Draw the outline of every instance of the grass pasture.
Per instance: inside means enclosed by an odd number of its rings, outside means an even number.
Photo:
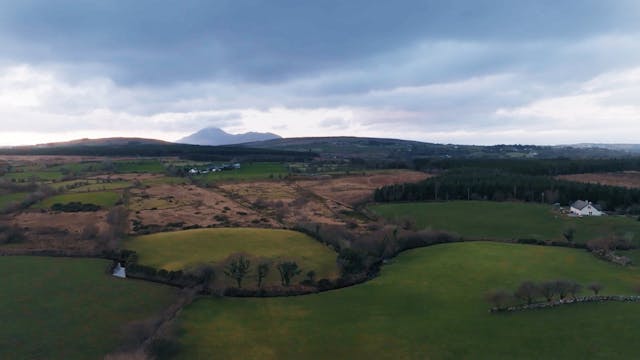
[[[19,193],[13,193],[0,195],[0,210],[4,209],[7,206],[13,203],[19,203],[25,199],[28,195],[28,193],[21,192]]]
[[[20,182],[28,181],[32,180],[39,181],[57,181],[63,179],[63,174],[58,171],[45,171],[36,170],[32,171],[16,172],[11,172],[4,175],[2,177],[9,180],[14,180]]]
[[[545,280],[568,278],[584,283],[599,281],[605,285],[604,294],[631,294],[634,285],[640,282],[640,273],[637,268],[623,268],[598,260],[586,252],[574,249],[484,242],[439,245],[405,252],[384,267],[380,276],[367,283],[349,288],[301,297],[250,299],[211,298],[198,300],[184,310],[180,317],[181,341],[184,346],[183,359],[205,358],[317,359],[587,359],[633,358],[637,356],[636,338],[640,332],[640,304],[624,303],[580,304],[545,310],[506,314],[490,314],[483,296],[487,290],[495,288],[514,289],[522,280]]]
[[[246,253],[252,256],[268,258],[275,262],[282,260],[295,260],[304,272],[296,278],[299,282],[307,271],[312,270],[316,272],[317,279],[324,278],[331,278],[337,276],[336,255],[333,251],[304,234],[287,230],[283,230],[248,228],[214,228],[160,233],[136,237],[125,242],[125,247],[135,251],[139,254],[139,263],[145,265],[172,270],[187,269],[196,265],[204,263],[218,265],[230,255],[239,252]],[[273,265],[266,284],[279,284],[279,274]],[[253,275],[245,284],[254,285]],[[220,271],[219,278],[225,277]]]
[[[282,163],[264,162],[259,162],[255,163],[242,163],[240,169],[217,172],[201,175],[197,175],[195,179],[201,179],[206,183],[213,183],[217,181],[238,181],[263,180],[273,178],[278,179],[279,176],[283,177],[287,175],[287,171],[285,167]]]
[[[115,279],[105,274],[108,261],[93,259],[49,258],[41,257],[0,257],[0,272],[2,276],[2,295],[0,299],[0,318],[2,322],[0,329],[0,359],[99,359],[119,345],[122,336],[121,327],[128,322],[144,319],[158,312],[172,301],[174,294],[173,289],[155,284],[137,281]]]
[[[45,199],[42,201],[34,205],[33,207],[47,209],[57,203],[64,204],[74,202],[88,203],[97,205],[106,208],[114,206],[119,201],[120,195],[116,192],[103,191],[99,192],[72,193],[53,196]]]
[[[127,161],[119,161],[113,162],[113,165],[115,172],[120,173],[152,173],[150,174],[164,173],[165,169],[164,165],[158,160],[152,159],[147,160]]]
[[[631,239],[636,245],[640,245],[640,222],[629,218],[616,216],[586,217],[581,218],[564,216],[553,210],[549,205],[507,202],[459,201],[450,202],[431,202],[383,204],[371,206],[373,211],[389,219],[395,219],[409,217],[414,219],[418,228],[429,228],[454,232],[466,238],[507,240],[522,238],[563,241],[562,232],[571,227],[575,229],[575,242],[584,242],[595,238],[617,234]]]

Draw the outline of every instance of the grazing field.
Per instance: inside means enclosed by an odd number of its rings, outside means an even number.
[[[56,171],[26,171],[22,172],[14,172],[8,173],[2,176],[2,178],[18,181],[28,181],[32,180],[39,181],[55,181],[59,180],[63,178],[63,173]]]
[[[7,206],[13,203],[18,203],[22,201],[27,197],[28,193],[10,193],[12,194],[8,194],[0,195],[0,210],[4,209]]]
[[[583,284],[596,280],[605,285],[604,294],[630,294],[640,279],[638,268],[623,268],[598,260],[583,250],[498,243],[474,242],[441,245],[405,252],[384,268],[381,276],[362,285],[315,295],[285,298],[251,299],[212,298],[198,300],[183,311],[179,322],[184,350],[179,358],[344,359],[454,359],[476,358],[499,359],[536,359],[635,358],[637,354],[637,336],[640,331],[640,303],[623,303],[581,304],[545,310],[506,314],[490,314],[483,296],[487,290],[495,288],[513,289],[523,280],[573,279]]]
[[[162,163],[158,160],[141,160],[137,161],[121,161],[113,162],[113,167],[116,173],[150,173],[152,174],[165,172],[165,168]]]
[[[260,162],[262,163],[243,163],[240,169],[209,173],[207,174],[194,176],[196,179],[200,179],[206,183],[213,183],[217,181],[241,181],[267,179],[283,177],[288,174],[284,164],[280,163]]]
[[[39,203],[35,204],[34,207],[41,208],[48,208],[57,203],[64,204],[72,202],[79,202],[87,204],[94,204],[106,208],[114,206],[120,198],[119,194],[115,192],[90,192],[86,193],[73,193],[53,196],[45,199]]]
[[[429,228],[454,232],[464,237],[476,239],[493,239],[506,240],[522,238],[562,241],[564,231],[569,228],[575,228],[575,242],[585,242],[595,238],[613,235],[623,236],[640,246],[640,222],[630,218],[615,216],[591,217],[570,217],[553,210],[551,206],[538,204],[505,202],[459,201],[448,202],[380,204],[371,207],[373,211],[389,219],[413,218],[418,229]]]
[[[120,344],[123,325],[131,321],[145,319],[160,311],[170,303],[174,296],[174,290],[157,284],[116,279],[105,274],[108,261],[93,259],[49,258],[39,257],[0,257],[0,272],[2,276],[2,295],[0,299],[0,318],[2,322],[0,329],[0,359],[97,359],[114,350]]]
[[[140,264],[171,270],[186,269],[203,263],[218,265],[231,254],[241,252],[257,257],[263,257],[276,262],[282,260],[295,260],[305,273],[311,270],[315,271],[318,279],[335,277],[338,271],[336,263],[336,255],[333,251],[304,234],[287,230],[247,228],[214,228],[160,233],[133,238],[125,243],[125,247],[138,252]],[[274,265],[271,270],[271,274],[267,279],[267,283],[276,284],[280,280]],[[297,280],[303,280],[301,275]],[[253,284],[253,280],[246,282]],[[225,276],[220,273],[219,277]]]

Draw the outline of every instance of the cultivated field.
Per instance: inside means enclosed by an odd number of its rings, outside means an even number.
[[[200,264],[209,264],[218,266],[230,255],[236,253],[244,253],[255,258],[264,258],[273,262],[271,273],[267,280],[266,284],[279,284],[279,278],[275,265],[278,261],[295,260],[305,273],[311,270],[315,271],[317,278],[333,278],[337,276],[336,254],[330,249],[304,234],[287,230],[244,228],[217,228],[215,229],[202,229],[173,232],[168,232],[136,237],[125,242],[125,247],[136,251],[139,255],[139,263],[161,269],[172,270],[180,270],[192,268]],[[255,281],[252,276],[246,283],[253,285]],[[220,270],[218,277],[223,280],[224,276]],[[302,280],[302,274],[297,280]]]
[[[180,323],[183,333],[184,359],[217,357],[230,358],[290,359],[301,358],[324,359],[450,359],[454,358],[521,359],[559,358],[564,359],[609,358],[634,358],[637,352],[635,340],[640,330],[640,304],[607,303],[574,305],[553,309],[505,315],[488,314],[489,305],[483,299],[485,291],[496,288],[514,289],[522,280],[572,279],[585,284],[593,280],[603,282],[606,294],[630,294],[640,279],[638,268],[623,268],[598,260],[585,251],[561,248],[478,242],[441,245],[405,252],[383,269],[380,277],[359,286],[304,297],[259,299],[201,299],[184,310]]]
[[[2,276],[2,295],[0,299],[0,318],[2,322],[0,329],[0,359],[97,359],[114,350],[122,341],[124,325],[131,321],[145,319],[167,306],[174,298],[174,290],[164,286],[138,281],[124,281],[108,276],[105,272],[108,262],[104,260],[32,257],[0,257],[0,272]]]
[[[616,235],[622,236],[640,246],[640,222],[630,218],[614,216],[571,218],[554,210],[548,205],[505,202],[459,201],[452,202],[410,203],[383,204],[372,206],[373,211],[389,219],[414,219],[418,229],[428,228],[453,232],[467,238],[478,239],[491,239],[506,240],[527,238],[532,239],[563,241],[563,233],[566,229],[575,228],[575,242],[585,242],[595,238]]]
[[[628,171],[624,172],[604,173],[597,173],[575,174],[558,176],[557,178],[571,181],[591,183],[606,185],[618,186],[630,188],[640,188],[640,172],[634,171]]]

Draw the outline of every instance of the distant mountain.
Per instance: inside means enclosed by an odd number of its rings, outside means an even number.
[[[280,139],[281,137],[272,133],[265,133],[251,132],[240,134],[230,134],[216,127],[208,127],[177,141],[179,143],[198,145],[210,145],[214,146],[221,145],[226,145],[241,144],[251,142],[257,142],[275,139]]]
[[[153,139],[120,137],[116,137],[112,138],[108,138],[90,139],[86,138],[64,142],[59,142],[40,144],[29,146],[21,146],[16,148],[31,148],[29,147],[38,148],[65,147],[78,146],[115,146],[138,145],[165,145],[170,143],[165,141]]]

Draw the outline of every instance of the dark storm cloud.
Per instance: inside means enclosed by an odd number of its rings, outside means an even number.
[[[99,64],[120,82],[133,83],[184,81],[200,81],[204,79],[237,79],[249,82],[274,82],[311,73],[355,65],[370,57],[403,49],[417,42],[450,39],[473,42],[520,42],[580,38],[604,31],[623,30],[634,25],[636,18],[629,10],[633,3],[596,1],[390,1],[380,2],[368,1],[21,1],[2,5],[0,20],[1,37],[11,50],[6,56],[18,61]],[[488,64],[479,64],[469,67],[469,71],[480,70]]]

